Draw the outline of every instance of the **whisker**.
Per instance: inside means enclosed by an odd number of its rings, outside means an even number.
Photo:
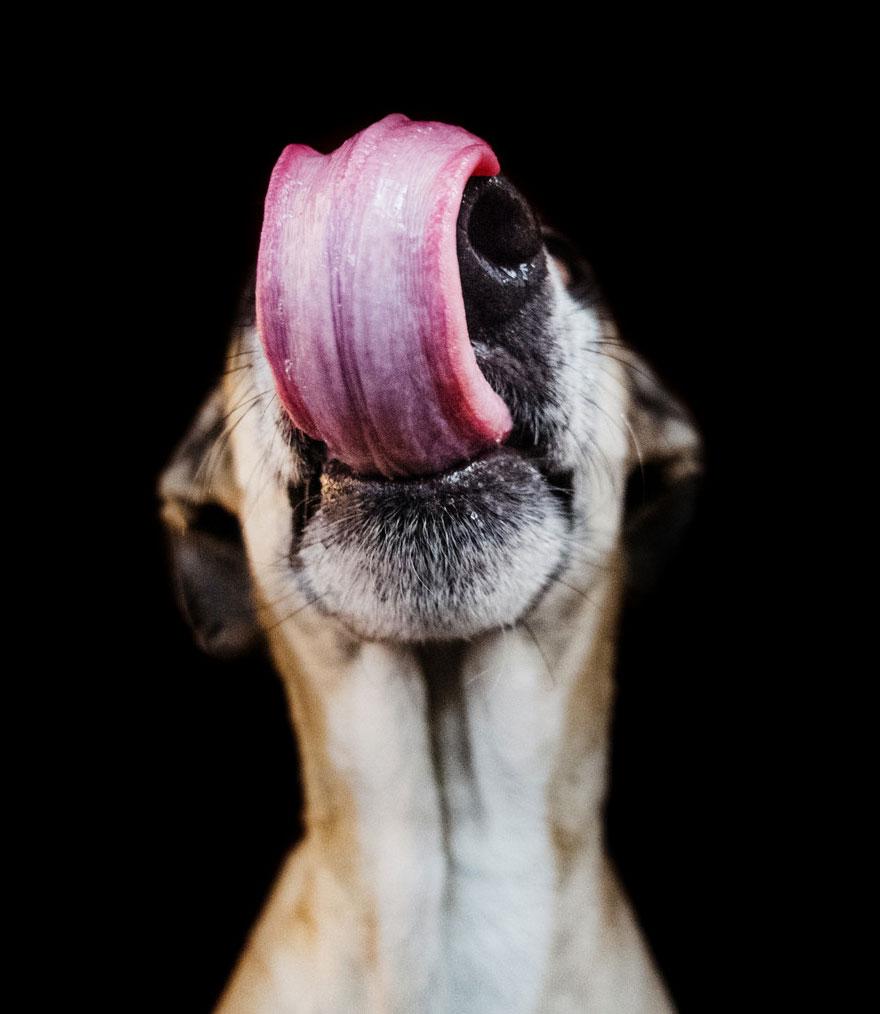
[[[254,467],[245,485],[248,491],[255,472],[259,468],[261,473],[265,470],[270,458],[278,436],[277,429],[274,425],[271,429],[270,446],[264,452],[260,454]],[[260,501],[272,478],[271,470],[263,482],[257,495],[251,498],[251,505],[245,510],[244,520],[248,519],[256,506]],[[277,391],[273,391],[272,397],[268,399],[261,413],[258,425],[262,423],[268,409],[277,399]]]
[[[232,434],[238,425],[261,399],[271,392],[266,390],[247,399],[243,399],[224,415],[221,421],[224,425],[224,429],[212,446],[209,452],[199,464],[194,476],[194,481],[201,482],[205,490],[209,490],[213,479],[213,474],[228,446]],[[246,409],[231,426],[227,425],[232,416],[243,408]],[[202,478],[201,472],[205,473]]]
[[[324,592],[316,596],[301,606],[287,614],[275,623],[265,628],[267,632],[273,630],[277,627],[287,622],[295,616],[322,598],[326,597],[328,593]]]
[[[568,588],[583,597],[586,601],[592,605],[595,605],[594,600],[583,590],[558,577],[553,577],[551,580]]]
[[[536,636],[528,624],[525,619],[521,619],[519,624],[528,632],[535,644],[540,654],[552,686],[556,686],[557,682],[551,670],[545,654]]]
[[[604,357],[615,361],[629,371],[638,374],[648,382],[653,383],[654,379],[645,367],[633,360],[627,347],[619,343],[607,343],[612,345],[624,354],[620,356],[616,356],[609,352],[603,347],[599,352],[600,357]],[[603,342],[591,342],[591,345],[603,345]]]

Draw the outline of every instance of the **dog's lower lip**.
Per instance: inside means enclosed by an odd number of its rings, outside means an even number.
[[[401,496],[397,502],[404,510],[429,511],[440,501],[449,506],[459,494],[494,499],[492,491],[497,490],[501,503],[515,489],[523,490],[539,476],[571,525],[573,515],[573,473],[555,469],[539,456],[507,444],[502,444],[452,468],[427,476],[390,479],[383,476],[357,474],[347,465],[335,459],[325,459],[314,463],[305,486],[291,487],[289,493],[293,514],[293,545],[298,546],[311,519],[321,507],[340,500],[377,505],[388,502],[388,496]]]
[[[524,463],[528,463],[538,471],[567,515],[571,517],[574,477],[570,470],[559,470],[550,466],[538,456],[531,455],[509,445],[501,445],[445,471],[427,476],[391,479],[381,476],[365,476],[356,474],[344,463],[332,460],[323,464],[320,482],[322,492],[345,489],[354,490],[410,489],[414,492],[447,490],[460,484],[489,482],[497,480],[506,463],[518,470]],[[312,481],[320,481],[316,475]]]
[[[512,456],[522,460],[523,456],[513,448],[501,445],[441,472],[426,475],[392,479],[379,475],[364,475],[356,473],[341,461],[329,460],[323,467],[323,472],[329,481],[340,480],[347,483],[370,484],[393,487],[420,486],[453,483],[489,463],[503,460]]]

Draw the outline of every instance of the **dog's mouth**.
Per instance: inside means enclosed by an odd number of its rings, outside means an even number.
[[[305,593],[321,613],[336,616],[361,637],[402,641],[421,641],[473,636],[490,628],[512,625],[535,605],[565,564],[565,543],[572,523],[573,473],[549,469],[539,458],[507,445],[486,452],[462,465],[431,476],[400,479],[360,476],[339,460],[313,461],[308,482],[289,488],[293,519],[291,562]]]
[[[498,495],[508,488],[520,492],[540,481],[555,498],[562,513],[571,522],[573,507],[574,470],[554,468],[542,455],[508,443],[484,452],[471,460],[437,474],[398,479],[359,475],[343,462],[327,458],[325,446],[299,432],[295,444],[308,477],[303,483],[290,485],[288,493],[292,511],[292,558],[303,540],[307,525],[323,506],[355,504],[361,510],[374,509],[378,517],[387,517],[389,512],[397,511],[402,523],[420,522],[422,514],[434,512],[453,521],[460,519],[480,520],[479,510],[488,510],[490,515],[498,513]]]
[[[561,423],[553,368],[561,357],[550,336],[551,290],[540,223],[523,196],[503,176],[488,144],[461,128],[391,114],[325,156],[299,145],[289,146],[278,161],[269,186],[257,272],[257,326],[278,396],[309,462],[307,486],[290,493],[294,513],[292,563],[320,608],[338,614],[367,636],[410,640],[472,633],[517,619],[560,564],[570,509],[572,478],[548,467],[548,448]]]

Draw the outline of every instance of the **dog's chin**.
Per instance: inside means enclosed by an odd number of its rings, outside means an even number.
[[[320,494],[296,544],[292,562],[304,591],[317,609],[336,618],[361,638],[409,643],[473,637],[492,629],[510,626],[532,609],[564,564],[570,514],[570,490],[565,478],[544,474],[538,464],[510,447],[500,447],[463,466],[428,478],[396,481],[359,477],[338,462],[328,462],[320,473]]]

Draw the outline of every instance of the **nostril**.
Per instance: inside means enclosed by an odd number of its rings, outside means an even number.
[[[510,186],[496,178],[474,178],[468,184],[476,191],[466,228],[468,241],[472,249],[494,263],[503,266],[514,267],[534,257],[540,250],[542,241],[538,223],[524,199]]]
[[[457,255],[468,330],[472,343],[477,338],[492,344],[500,327],[515,319],[525,304],[537,297],[543,287],[547,273],[545,252],[539,220],[525,199],[504,176],[472,177],[465,186],[457,223]]]

